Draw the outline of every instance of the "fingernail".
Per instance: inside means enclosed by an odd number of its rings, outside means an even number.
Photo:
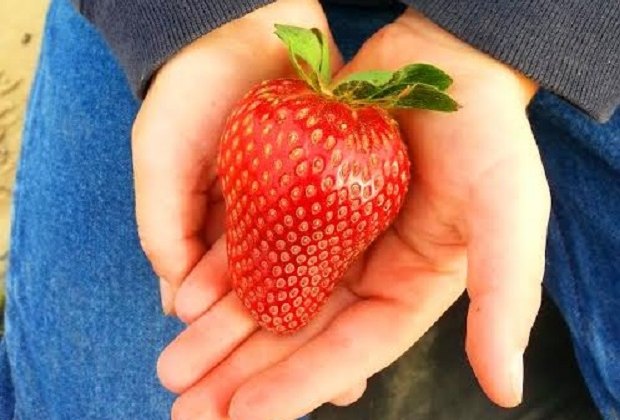
[[[160,293],[162,309],[164,314],[168,315],[172,312],[173,304],[173,291],[171,285],[164,279],[160,277]]]
[[[521,353],[517,353],[513,362],[511,373],[512,377],[512,381],[513,393],[515,400],[516,404],[521,403],[523,394],[523,376],[524,378],[523,369],[523,357]]]

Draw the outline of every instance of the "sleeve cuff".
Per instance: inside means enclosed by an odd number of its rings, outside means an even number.
[[[163,63],[181,48],[206,33],[226,23],[274,1],[275,0],[244,0],[240,1],[216,0],[99,0],[86,0],[77,2],[81,13],[98,28],[114,52],[125,72],[132,90],[138,98],[142,98],[145,94],[152,76]]]
[[[437,0],[402,0],[433,21],[466,42],[519,70],[545,88],[559,95],[600,121],[608,120],[620,102],[620,10],[614,3],[604,0],[581,1],[577,0],[551,1],[542,0],[502,1],[473,0],[469,1]]]

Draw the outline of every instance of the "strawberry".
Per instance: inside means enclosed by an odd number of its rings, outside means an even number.
[[[410,162],[396,122],[384,108],[421,108],[449,111],[456,110],[456,104],[444,91],[452,81],[445,73],[427,64],[409,65],[395,72],[374,71],[352,75],[331,89],[327,43],[320,31],[276,24],[276,33],[288,46],[292,63],[301,79],[281,79],[265,81],[251,89],[232,111],[225,125],[218,156],[218,170],[226,206],[226,228],[229,271],[236,293],[261,327],[280,333],[292,332],[306,325],[321,308],[340,279],[355,260],[395,219],[405,199],[410,179]]]

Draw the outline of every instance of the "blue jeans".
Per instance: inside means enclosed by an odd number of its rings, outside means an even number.
[[[0,346],[0,419],[166,419],[173,398],[156,380],[155,363],[161,349],[181,330],[182,324],[161,314],[156,278],[140,248],[135,225],[129,130],[139,105],[132,97],[119,67],[96,32],[71,7],[68,0],[53,0],[48,16],[39,66],[32,90],[15,188],[10,267],[7,285],[6,334]],[[553,211],[549,234],[546,285],[569,325],[582,371],[600,411],[611,420],[620,414],[620,228],[616,221],[620,211],[620,113],[607,124],[598,124],[553,95],[542,91],[531,106],[531,119],[542,154],[552,190]],[[395,16],[396,9],[348,18],[344,12],[330,12],[336,35],[346,55],[350,55],[365,37]]]

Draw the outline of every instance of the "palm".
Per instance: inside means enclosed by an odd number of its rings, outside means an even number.
[[[453,116],[420,111],[402,113],[398,118],[412,158],[412,178],[409,195],[395,224],[381,236],[350,271],[318,317],[309,326],[293,336],[280,337],[258,329],[233,294],[229,292],[200,317],[210,302],[187,311],[190,325],[163,353],[159,365],[160,378],[170,389],[182,393],[172,412],[182,418],[226,418],[229,412],[237,418],[293,419],[329,400],[338,400],[341,393],[354,392],[340,402],[348,402],[364,389],[366,379],[395,360],[421,336],[459,296],[467,286],[472,302],[468,323],[467,350],[479,380],[490,397],[502,405],[512,405],[519,401],[514,389],[515,355],[520,357],[527,341],[527,334],[538,306],[548,200],[544,175],[524,112],[526,100],[514,78],[496,76],[492,65],[485,75],[479,62],[469,68],[456,54],[435,55],[433,62],[447,69],[457,80],[451,92],[464,107]],[[394,68],[409,62],[424,61],[424,56],[403,56],[402,51],[425,51],[413,47],[403,24],[376,36],[366,45],[347,71],[375,67]],[[227,284],[224,265],[211,273],[211,279],[179,297],[203,290],[203,295],[221,296],[226,290],[212,291],[216,284]],[[183,299],[176,307],[183,313]],[[223,259],[223,246],[216,250]]]

